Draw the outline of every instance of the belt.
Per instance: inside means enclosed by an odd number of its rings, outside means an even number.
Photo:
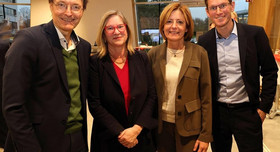
[[[220,106],[228,108],[233,109],[239,108],[248,107],[250,106],[250,103],[249,102],[239,103],[233,104],[229,103],[217,102],[219,106]]]

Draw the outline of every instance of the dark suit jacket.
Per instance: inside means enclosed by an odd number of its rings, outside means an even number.
[[[65,139],[66,135],[64,134],[68,117],[71,99],[69,93],[65,67],[62,52],[62,48],[55,28],[52,21],[51,22],[19,31],[6,55],[6,63],[4,68],[3,85],[3,110],[12,139],[18,152],[36,152],[40,151],[53,152],[62,152],[67,151],[65,145]],[[80,86],[82,106],[81,114],[83,117],[83,130],[85,142],[87,138],[86,131],[86,99],[87,85],[89,57],[91,47],[88,42],[80,38],[80,42],[76,48],[78,52],[79,75],[81,84]]]
[[[0,108],[0,126],[0,147],[4,147],[7,135],[8,129],[5,120],[3,116],[2,109],[2,85],[3,71],[5,60],[5,55],[7,51],[9,48],[10,44],[9,40],[1,40],[0,38]]]
[[[201,46],[194,44],[188,41],[184,41],[185,49],[184,56],[178,78],[178,82],[176,90],[175,109],[175,122],[176,128],[180,136],[187,137],[197,135],[199,140],[205,142],[212,142],[212,117],[211,86],[210,71],[207,53]],[[159,117],[158,121],[159,123],[158,132],[161,133],[163,125],[162,124],[162,105],[165,99],[166,101],[165,92],[166,88],[165,84],[166,78],[165,79],[166,68],[167,60],[166,62],[167,42],[160,45],[151,49],[148,54],[152,67],[158,99],[158,113]],[[194,147],[190,147],[191,150]]]
[[[138,137],[139,142],[136,147],[131,150],[134,151],[148,151],[152,149],[150,133],[149,129],[155,128],[157,124],[157,120],[153,116],[153,112],[155,111],[156,101],[156,95],[151,68],[146,53],[137,51],[132,55],[128,55],[128,56],[131,101],[130,102],[128,115],[126,115],[124,96],[116,73],[111,60],[108,54],[101,59],[96,56],[91,57],[90,64],[89,97],[88,95],[89,108],[94,117],[92,141],[92,151],[99,151],[102,147],[102,152],[107,151],[124,152],[128,150],[121,145],[118,141],[118,136],[124,129],[132,127],[135,123],[144,127],[141,133]],[[103,148],[109,148],[106,150]],[[148,146],[149,148],[145,150]]]
[[[238,40],[240,57],[241,68],[242,72],[242,76],[245,86],[246,91],[249,97],[250,102],[252,106],[257,106],[264,112],[268,113],[272,105],[274,98],[276,90],[277,80],[277,73],[278,69],[270,47],[268,39],[263,28],[255,26],[245,24],[237,23]],[[219,75],[218,70],[217,49],[215,32],[215,28],[202,35],[199,39],[198,44],[202,46],[207,50],[209,59],[211,72],[212,82],[212,91],[213,103],[217,102],[217,96],[219,92]],[[260,95],[260,75],[263,77],[262,82],[262,91]]]

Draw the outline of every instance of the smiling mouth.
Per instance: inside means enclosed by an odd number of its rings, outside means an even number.
[[[75,20],[76,19],[68,18],[62,18],[63,21],[67,22],[71,22]]]
[[[113,37],[113,39],[119,39],[123,37],[118,36],[120,37]]]
[[[171,34],[178,34],[180,32],[173,31],[168,32]]]

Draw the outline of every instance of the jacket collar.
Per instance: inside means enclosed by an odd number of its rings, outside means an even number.
[[[187,69],[190,63],[193,51],[193,46],[192,48],[191,42],[187,41],[184,42],[185,48],[184,55],[181,68],[180,71],[178,79],[178,85],[179,83]],[[166,58],[167,46],[167,42],[163,42],[165,43],[161,44],[159,49],[160,49],[159,53],[160,63],[160,68],[162,75],[162,76],[165,80],[166,70],[166,65],[167,63]]]

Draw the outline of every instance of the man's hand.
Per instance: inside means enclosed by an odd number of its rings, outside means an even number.
[[[209,144],[210,143],[203,142],[199,140],[196,140],[195,147],[194,145],[193,151],[202,152],[207,152],[207,151]]]
[[[128,148],[132,148],[137,144],[138,144],[137,136],[139,135],[142,130],[142,127],[138,125],[134,125],[133,127],[125,129],[118,137],[119,142],[124,146]]]
[[[266,113],[259,109],[257,109],[257,111],[263,123],[263,121],[264,121],[266,117]]]

